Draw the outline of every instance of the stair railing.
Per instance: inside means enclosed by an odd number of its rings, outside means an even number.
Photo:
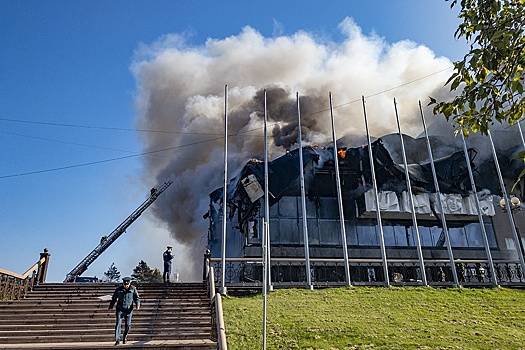
[[[45,249],[40,255],[40,259],[22,274],[20,274],[0,268],[0,300],[18,300],[24,297],[28,291],[32,290],[34,286],[40,283],[44,283],[46,279],[50,255],[47,249]]]
[[[214,268],[209,265],[209,259],[206,259],[205,262],[204,269],[206,273],[206,279],[208,291],[212,313],[212,324],[214,339],[217,343],[217,350],[227,350],[227,344],[224,320],[223,315],[222,300],[222,296],[218,293],[216,293],[215,283]]]

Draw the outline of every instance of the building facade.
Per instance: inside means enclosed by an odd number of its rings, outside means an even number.
[[[456,269],[460,284],[490,284],[492,274],[483,238],[484,231],[487,235],[496,275],[500,284],[525,282],[517,253],[520,247],[514,239],[507,214],[499,206],[501,190],[491,168],[493,159],[480,159],[475,148],[468,149],[469,161],[473,167],[483,216],[483,231],[479,220],[466,165],[467,159],[462,151],[447,148],[438,153],[435,163],[454,261],[454,267],[450,262],[437,194],[433,184],[430,165],[425,156],[424,140],[404,136],[407,144],[414,148],[408,154],[409,171],[426,275],[430,284],[454,284],[452,268]],[[343,248],[348,251],[352,284],[378,284],[386,282],[379,241],[381,236],[376,217],[376,207],[370,171],[367,146],[338,148],[338,159],[341,177],[346,244],[342,243],[339,211],[336,192],[333,150],[329,147],[303,147],[306,188],[306,212],[311,274],[315,284],[337,284],[345,282]],[[372,147],[376,172],[384,241],[390,282],[405,284],[421,284],[422,275],[416,247],[416,232],[412,219],[403,165],[400,161],[399,135],[389,135],[375,141]],[[304,284],[306,277],[299,171],[298,148],[269,163],[271,267],[272,283],[287,285]],[[227,267],[227,281],[231,284],[256,284],[261,282],[261,249],[264,184],[263,163],[252,159],[230,183],[228,190],[228,223],[226,247]],[[210,194],[208,246],[218,269],[222,268],[216,259],[221,257],[222,233],[222,188]],[[508,151],[500,156],[502,164],[507,165],[505,175],[508,184],[513,180],[521,165],[515,165]],[[512,213],[518,231],[525,231],[523,215],[517,207]],[[519,186],[515,193],[518,197],[523,194]]]

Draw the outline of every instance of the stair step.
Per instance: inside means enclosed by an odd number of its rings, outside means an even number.
[[[0,302],[0,349],[9,348],[29,348],[56,349],[79,348],[80,344],[101,344],[83,347],[93,349],[113,347],[113,343],[109,342],[114,335],[115,310],[107,310],[110,301],[102,301],[97,297],[111,295],[118,284],[97,283],[58,284],[44,284],[37,286],[21,300]],[[129,336],[130,342],[139,342],[125,347],[137,348],[215,349],[216,343],[211,340],[213,332],[212,311],[207,289],[203,283],[182,283],[180,284],[145,284],[137,287],[141,300],[141,309],[134,311],[131,332]],[[168,342],[175,342],[172,347]]]
[[[32,330],[59,329],[77,329],[79,324],[89,325],[89,328],[102,328],[113,327],[116,321],[112,320],[108,320],[105,322],[87,323],[71,320],[70,322],[61,324],[57,323],[46,323],[24,324],[24,323],[4,325],[0,324],[0,331]],[[176,320],[139,320],[141,321],[133,320],[132,324],[134,328],[146,326],[164,327],[195,326],[202,326],[211,327],[211,318],[206,319],[202,319],[188,320],[184,319]]]
[[[19,319],[0,319],[0,326],[14,324],[23,324],[27,325],[42,324],[48,324],[52,325],[55,324],[59,325],[68,324],[76,324],[78,323],[89,324],[109,322],[114,323],[115,318],[113,314],[109,317],[66,317],[53,319],[36,317]],[[167,315],[157,318],[153,317],[133,316],[133,323],[138,322],[154,322],[159,319],[163,322],[178,322],[182,320],[193,321],[211,320],[211,315],[197,314],[188,314],[186,315]]]
[[[217,343],[209,339],[185,339],[181,340],[162,340],[140,341],[128,341],[126,345],[119,346],[128,349],[165,349],[188,350],[206,349],[207,350],[216,349]],[[94,350],[111,349],[115,349],[114,342],[104,341],[106,342],[88,342],[41,343],[19,344],[0,344],[0,349],[5,350],[31,349],[52,350],[58,349],[62,350],[85,349]]]
[[[67,290],[53,291],[35,290],[30,293],[33,295],[69,295],[73,296],[76,295],[80,296],[85,295],[112,294],[116,289],[108,289],[106,290],[73,290],[69,291]],[[201,290],[192,290],[182,291],[178,290],[164,291],[146,291],[138,290],[139,295],[157,295],[161,296],[166,295],[207,295],[207,291]]]
[[[109,319],[115,319],[115,314],[108,314],[100,317],[89,317],[89,315],[72,315],[49,317],[48,316],[35,318],[41,322],[58,323],[68,320],[84,320],[90,323],[96,322],[100,322]],[[180,319],[191,317],[196,317],[200,318],[205,317],[211,318],[211,315],[209,311],[208,312],[194,313],[187,313],[185,314],[181,313],[168,315],[171,317],[166,317],[162,316],[158,318],[167,319],[172,319],[176,317]],[[8,321],[15,323],[24,323],[25,320],[30,319],[30,317],[7,317],[3,320]],[[156,315],[144,315],[140,318],[134,316],[133,319],[142,320],[154,320]]]
[[[37,317],[38,315],[42,316],[51,317],[55,315],[71,316],[71,315],[91,317],[92,318],[107,315],[115,316],[115,309],[108,310],[106,306],[102,308],[82,309],[69,309],[65,308],[55,309],[41,309],[19,310],[7,310],[0,312],[0,319],[8,317]],[[202,313],[210,311],[210,307],[202,306],[196,306],[194,307],[176,307],[154,308],[146,308],[133,311],[133,317],[156,315],[174,315],[181,314]]]
[[[114,334],[114,325],[109,327],[101,328],[86,327],[89,325],[83,325],[77,324],[77,329],[50,329],[36,330],[30,329],[8,330],[0,330],[0,337],[5,336],[40,336],[63,335],[73,335],[78,336],[78,335],[101,334]],[[154,324],[146,325],[141,325],[139,326],[132,323],[132,327],[133,333],[142,334],[140,333],[151,334],[175,334],[189,332],[209,332],[210,327],[181,325],[178,326],[172,325],[160,327],[153,327]]]
[[[0,305],[0,312],[13,310],[30,311],[37,311],[59,309],[79,310],[88,309],[86,310],[107,309],[110,303],[106,301],[97,301],[90,303],[33,303],[31,304],[25,303],[6,305]],[[169,309],[191,307],[197,306],[202,307],[209,307],[210,305],[209,301],[188,301],[166,302],[160,302],[146,301],[141,303],[140,310],[159,309]]]
[[[100,341],[107,340],[113,336],[112,332],[111,334],[93,334],[71,335],[61,335],[39,336],[0,336],[0,344],[24,343],[31,342],[37,343],[64,342]],[[131,341],[139,341],[169,339],[200,339],[204,338],[211,339],[211,332],[178,332],[175,334],[155,334],[153,335],[149,333],[133,333],[132,329],[127,337]]]

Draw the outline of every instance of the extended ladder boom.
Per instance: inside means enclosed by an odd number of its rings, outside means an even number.
[[[70,272],[66,276],[65,282],[74,282],[76,278],[86,271],[89,266],[114,242],[126,231],[126,229],[161,195],[172,183],[171,179],[157,188],[152,188],[150,192],[150,196],[132,213],[107,236],[102,238],[100,244],[90,253]]]

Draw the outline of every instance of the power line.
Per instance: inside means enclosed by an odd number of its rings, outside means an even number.
[[[443,69],[426,75],[404,83],[397,85],[393,87],[389,88],[364,96],[365,98],[369,98],[377,96],[382,94],[388,92],[392,91],[404,86],[412,84],[430,77],[441,73],[453,68],[453,66],[449,66]],[[361,97],[357,97],[353,99],[344,103],[332,106],[334,110],[335,109],[340,108],[351,104],[356,103],[361,101]],[[308,113],[303,115],[313,115],[331,110],[328,108],[317,111]]]
[[[115,151],[126,153],[133,153],[132,151],[115,148],[95,145],[91,144],[87,144],[67,141],[52,138],[48,138],[39,136],[30,135],[7,131],[0,130],[0,133],[7,135],[14,136],[31,139],[39,140],[49,142],[53,142],[63,144],[78,146],[97,149]]]
[[[156,150],[132,154],[124,156],[89,162],[73,164],[71,165],[58,167],[39,170],[4,175],[0,175],[0,179],[10,178],[30,175],[51,172],[69,169],[74,168],[82,167],[110,162],[120,160],[139,157],[146,156],[163,152],[170,150],[177,150],[182,148],[204,143],[215,141],[224,138],[222,137],[217,137],[217,138],[202,140],[186,144],[175,146],[168,147]]]
[[[443,69],[426,75],[404,83],[382,90],[376,92],[363,97],[368,98],[374,97],[384,93],[392,91],[404,86],[409,85],[427,78],[441,73],[453,68],[453,66],[449,66]],[[333,106],[333,109],[341,108],[354,103],[361,102],[361,97],[357,97],[349,101]],[[317,114],[324,112],[330,111],[329,107],[324,109],[319,110],[312,112],[306,113],[302,113],[303,116],[309,116]],[[260,127],[255,129],[249,130],[252,131],[259,130],[263,127]],[[276,122],[272,125],[279,124],[279,122]]]
[[[90,125],[80,124],[67,123],[63,123],[43,121],[35,121],[23,119],[17,119],[0,117],[0,121],[4,121],[17,123],[30,124],[51,126],[68,127],[90,129],[106,130],[119,131],[128,131],[137,132],[152,133],[175,134],[207,135],[221,135],[223,134],[213,133],[186,131],[164,130],[147,129],[133,128],[111,127]]]
[[[168,147],[161,149],[112,158],[97,161],[82,163],[59,167],[33,171],[4,175],[0,175],[0,179],[24,176],[35,174],[51,172],[80,167],[82,167],[131,158],[146,156],[171,150],[175,150],[190,146],[219,140],[224,138],[224,136],[220,136],[212,139],[203,140],[177,146]],[[71,124],[66,124],[58,123],[25,121],[13,119],[0,118],[0,120],[20,122],[36,124],[51,125],[74,127],[79,127],[93,129],[122,130],[131,131],[157,132],[168,133],[177,133],[173,131],[167,131],[140,129],[119,128]],[[427,78],[443,72],[451,68],[450,66],[439,71],[431,73],[427,75],[398,85],[366,96],[368,98],[382,94]],[[230,135],[233,136],[238,136],[246,134],[252,131],[260,130],[262,126]],[[333,107],[338,108],[360,101],[360,97],[355,99]],[[307,114],[311,115],[330,110],[328,108]],[[203,133],[206,135],[219,135],[217,134]],[[248,136],[257,136],[255,135],[245,135]],[[183,134],[187,132],[179,132]]]
[[[176,134],[203,135],[218,136],[223,134],[195,131],[165,130],[133,128],[111,127],[92,125],[68,123],[64,123],[45,121],[36,121],[24,119],[19,119],[0,117],[0,121],[27,124],[41,125],[78,128],[103,130],[122,131],[127,131],[149,133]],[[367,98],[373,97],[425,79],[453,68],[453,66],[449,66],[443,69],[426,75],[407,82],[402,83],[384,90],[381,90],[365,96]],[[356,98],[341,104],[332,106],[335,109],[340,108],[353,103],[359,102],[362,97],[356,97]],[[311,115],[329,111],[329,109],[328,108],[308,113],[303,115]],[[261,127],[244,132],[247,132],[261,129]]]

